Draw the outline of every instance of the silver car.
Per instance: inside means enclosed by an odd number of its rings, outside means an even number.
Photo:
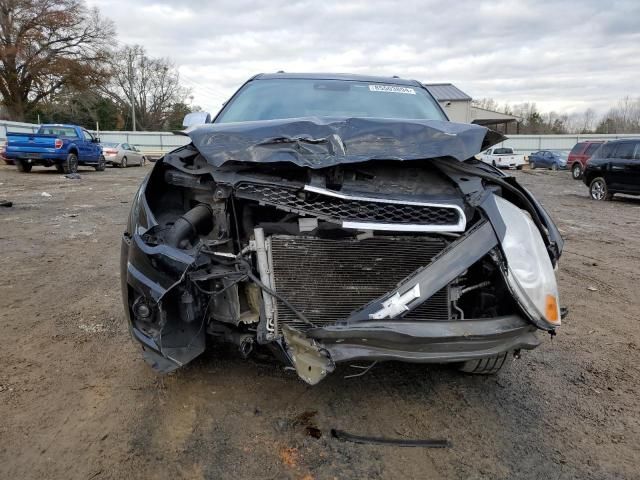
[[[103,154],[107,164],[124,168],[130,165],[138,165],[143,166],[146,162],[146,158],[143,153],[134,146],[127,143],[102,143],[103,150]]]

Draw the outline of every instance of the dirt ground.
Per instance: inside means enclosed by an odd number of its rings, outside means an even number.
[[[0,198],[14,201],[14,207],[0,210],[0,479],[120,479],[124,478],[253,479],[407,479],[411,478],[586,479],[640,478],[640,201],[629,197],[609,202],[591,202],[585,186],[565,172],[527,171],[513,173],[548,206],[567,241],[560,272],[561,300],[571,311],[554,340],[545,335],[540,349],[525,353],[506,372],[491,378],[464,376],[449,368],[391,363],[376,366],[366,377],[345,379],[352,370],[345,366],[314,388],[306,385],[290,372],[262,357],[244,361],[231,350],[212,352],[178,372],[160,378],[149,369],[126,331],[121,303],[118,266],[121,236],[133,194],[149,166],[98,172],[83,168],[80,180],[69,180],[52,170],[36,167],[31,174],[19,174],[14,167],[0,166]],[[359,434],[411,438],[447,438],[453,448],[429,449],[347,444],[330,437],[331,427]]]

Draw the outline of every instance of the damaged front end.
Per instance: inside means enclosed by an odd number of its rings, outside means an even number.
[[[132,335],[143,345],[146,360],[159,372],[168,372],[190,361],[204,351],[208,340],[235,344],[244,358],[257,347],[268,347],[292,366],[308,384],[318,383],[341,362],[356,360],[470,364],[538,346],[537,330],[554,332],[561,320],[554,269],[562,249],[562,240],[546,212],[523,187],[489,166],[466,159],[499,139],[482,127],[433,122],[306,122],[285,121],[226,128],[207,126],[189,132],[193,143],[164,156],[156,165],[137,193],[122,244],[122,279],[123,297]],[[394,142],[385,141],[382,133],[393,133]],[[398,144],[411,145],[411,150],[400,151]],[[314,136],[294,135],[301,130]]]

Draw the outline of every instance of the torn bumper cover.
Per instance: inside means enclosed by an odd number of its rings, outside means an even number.
[[[494,141],[486,129],[438,122],[368,121],[353,119],[333,122],[311,120],[264,122],[242,126],[206,127],[189,132],[194,143],[159,160],[137,193],[122,244],[121,269],[123,299],[132,336],[143,345],[146,360],[158,371],[167,372],[184,365],[203,352],[208,340],[235,344],[244,358],[255,348],[266,347],[294,366],[301,379],[314,385],[334,370],[337,363],[355,360],[395,360],[420,363],[466,362],[537,347],[536,330],[553,332],[561,322],[554,268],[562,249],[562,239],[546,212],[524,188],[488,166],[462,161]],[[404,138],[404,151],[396,141]]]

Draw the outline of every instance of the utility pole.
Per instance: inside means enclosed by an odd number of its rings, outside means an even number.
[[[133,131],[136,132],[136,122],[135,103],[133,93],[133,68],[134,52],[129,48],[128,57],[128,70],[129,90],[131,106],[132,119],[132,123]]]

